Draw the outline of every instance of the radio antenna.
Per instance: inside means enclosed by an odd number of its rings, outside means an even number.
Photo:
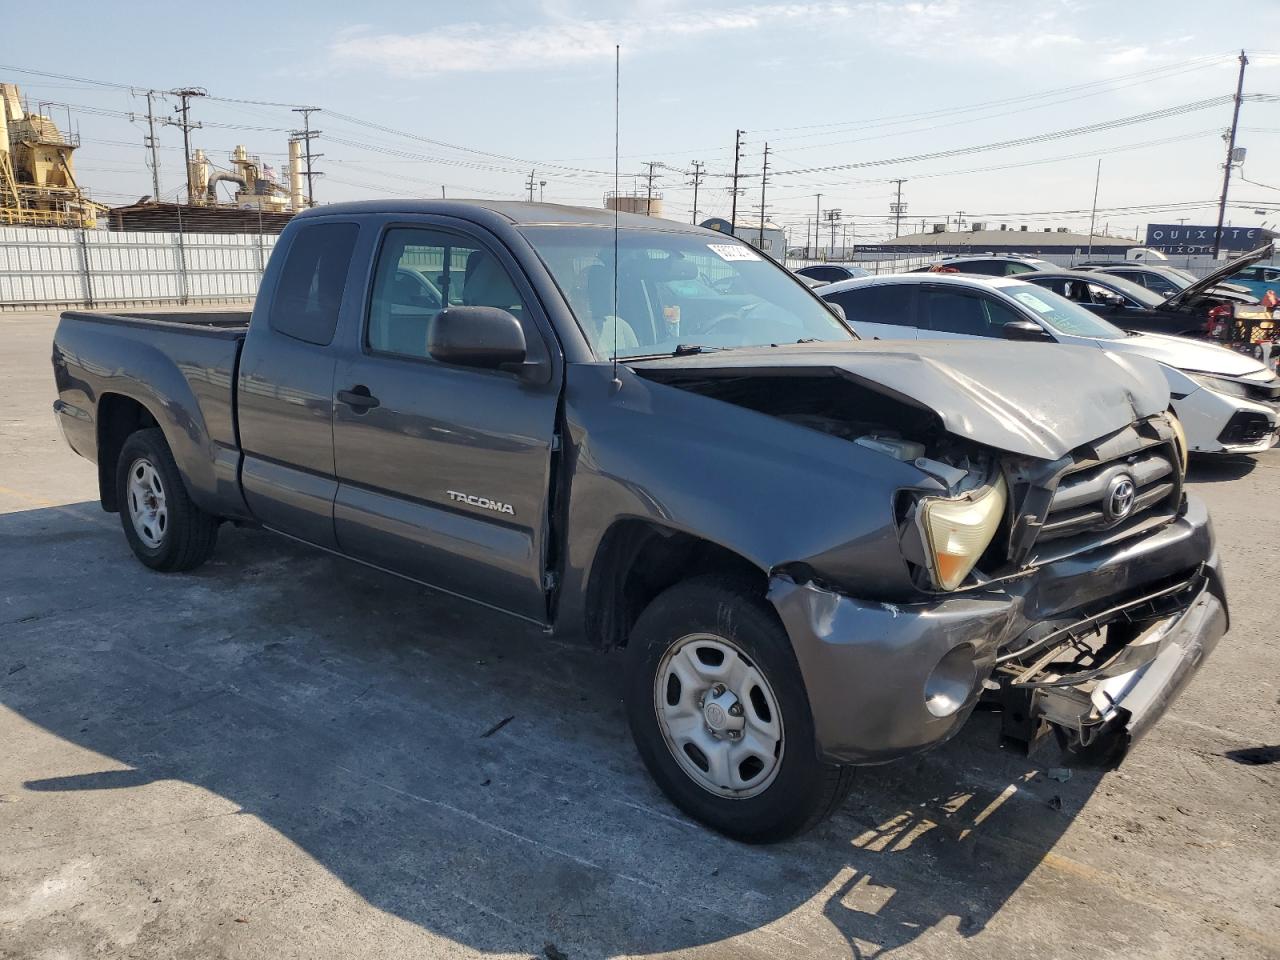
[[[619,206],[620,202],[619,187],[620,114],[620,44],[615,44],[615,148],[613,266],[613,286],[612,323],[613,343],[612,348],[613,370],[613,381],[616,387],[621,387],[617,374],[618,329],[619,325],[618,310],[618,265],[619,243]]]

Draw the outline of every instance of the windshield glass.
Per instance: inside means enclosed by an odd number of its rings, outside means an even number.
[[[1102,339],[1122,339],[1128,335],[1124,331],[1102,319],[1087,309],[1055,293],[1024,282],[1001,285],[1000,289],[1034,313],[1042,323],[1055,331],[1066,335]]]
[[[633,228],[619,230],[616,308],[614,286],[614,230],[607,227],[529,227],[522,231],[541,257],[563,293],[599,359],[621,358],[672,353],[679,347],[727,348],[797,342],[803,340],[852,341],[858,338],[793,276],[746,244],[734,239]]]

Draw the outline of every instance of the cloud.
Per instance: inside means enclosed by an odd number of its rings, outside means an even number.
[[[781,23],[797,23],[848,18],[855,8],[847,3],[799,3],[751,6],[722,11],[668,11],[641,18],[586,20],[562,14],[547,22],[523,28],[507,24],[460,23],[417,34],[374,33],[347,29],[334,38],[329,50],[338,61],[378,66],[398,76],[417,76],[449,72],[486,72],[537,69],[602,60],[613,57],[615,43],[628,50],[668,45],[671,39],[756,30]]]
[[[530,24],[462,22],[412,34],[379,32],[364,27],[343,29],[330,44],[330,53],[338,63],[377,67],[397,76],[411,77],[453,72],[492,72],[556,68],[610,59],[617,43],[630,53],[667,48],[684,39],[768,31],[794,26],[817,32],[811,37],[835,60],[857,55],[870,45],[883,46],[915,59],[946,57],[950,63],[967,58],[1001,60],[1078,46],[1086,42],[1061,22],[1076,9],[1070,0],[1047,0],[1030,12],[1022,0],[837,0],[827,2],[758,4],[717,9],[669,0],[646,0],[632,4],[630,16],[593,19],[578,14],[572,0],[548,0],[542,8],[542,21]]]

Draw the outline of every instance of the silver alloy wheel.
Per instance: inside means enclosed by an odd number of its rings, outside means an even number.
[[[764,675],[736,645],[722,637],[700,633],[681,637],[667,650],[655,674],[654,703],[659,726],[670,751],[685,772],[702,788],[722,797],[740,799],[755,796],[767,789],[777,775],[783,756],[783,725],[777,699]]]
[[[166,496],[162,480],[151,461],[145,458],[139,458],[130,466],[127,496],[128,508],[135,532],[144,545],[151,549],[157,549],[163,544],[168,528],[168,518]]]

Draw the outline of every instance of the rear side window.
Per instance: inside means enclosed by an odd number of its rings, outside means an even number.
[[[1000,337],[1004,324],[1021,318],[1006,307],[988,298],[970,293],[940,289],[929,289],[923,295],[929,330],[981,337]]]
[[[355,223],[325,223],[303,226],[294,234],[269,314],[269,324],[273,330],[299,340],[319,345],[332,343],[358,228]]]
[[[1004,275],[1009,276],[1018,275],[1033,272],[1035,272],[1035,268],[1027,264],[1014,261],[1006,263],[1004,270]]]
[[[856,329],[858,323],[873,323],[915,326],[913,306],[914,285],[902,284],[885,284],[831,293],[823,298],[842,307],[848,321],[854,324]]]

